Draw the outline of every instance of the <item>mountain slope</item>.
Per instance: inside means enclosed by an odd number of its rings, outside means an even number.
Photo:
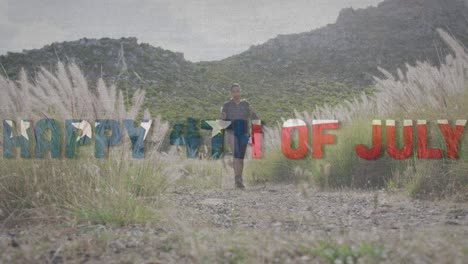
[[[90,80],[94,81],[101,76],[108,81],[130,80],[134,84],[162,84],[178,88],[193,75],[195,68],[194,64],[184,59],[182,53],[176,53],[146,44],[138,44],[136,38],[106,39],[89,39],[85,38],[77,41],[73,41],[51,44],[39,49],[25,51],[21,53],[9,53],[5,56],[0,56],[0,60],[10,78],[15,78],[22,66],[32,75],[41,66],[53,69],[58,60],[77,63],[84,70],[86,75]]]
[[[147,104],[154,113],[158,113],[172,121],[191,116],[201,118],[215,118],[220,106],[228,97],[228,88],[231,82],[240,82],[244,92],[265,121],[275,121],[282,117],[291,117],[294,110],[311,110],[318,104],[328,103],[333,104],[362,92],[372,90],[372,76],[379,75],[377,68],[382,67],[392,72],[406,63],[413,63],[417,60],[428,60],[435,64],[449,52],[434,29],[442,28],[454,35],[463,45],[468,46],[468,8],[464,0],[385,0],[376,7],[355,10],[350,8],[341,10],[336,22],[319,29],[297,34],[281,35],[257,46],[253,46],[243,53],[218,61],[194,63],[185,60],[181,54],[139,43],[135,38],[109,39],[85,39],[48,45],[41,49],[8,54],[0,57],[0,62],[10,78],[14,79],[20,68],[25,67],[32,76],[40,65],[53,69],[57,59],[76,62],[84,71],[92,86],[99,76],[110,82],[114,82],[130,95],[135,87],[141,87],[147,90]]]
[[[413,63],[417,60],[429,60],[435,64],[439,63],[440,56],[444,56],[448,51],[436,32],[435,28],[441,28],[449,32],[464,44],[468,44],[468,9],[463,0],[387,0],[374,7],[356,10],[348,8],[341,11],[335,24],[330,24],[325,27],[308,32],[290,35],[281,35],[258,46],[254,46],[242,53],[218,62],[207,63],[206,67],[217,68],[223,68],[223,73],[234,78],[238,78],[245,74],[253,75],[252,82],[261,80],[258,76],[270,78],[276,81],[280,80],[294,86],[293,80],[301,79],[308,76],[324,77],[329,80],[334,80],[358,88],[372,83],[372,76],[378,74],[377,67],[382,67],[392,71],[406,63]]]

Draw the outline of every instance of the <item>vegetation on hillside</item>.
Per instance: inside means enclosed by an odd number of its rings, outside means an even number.
[[[393,73],[405,63],[413,64],[417,60],[429,61],[437,66],[444,56],[451,52],[438,36],[434,29],[440,27],[447,30],[466,46],[468,42],[465,32],[467,27],[466,16],[466,5],[460,0],[450,0],[442,2],[434,0],[416,1],[386,0],[377,6],[359,10],[343,9],[336,22],[325,27],[307,32],[276,37],[263,44],[255,46],[240,54],[218,61],[193,63],[185,60],[182,54],[140,43],[134,38],[108,39],[87,39],[51,44],[40,49],[8,54],[0,57],[1,74],[12,80],[17,79],[21,68],[25,69],[32,81],[42,66],[53,73],[58,61],[77,64],[90,82],[90,88],[94,89],[99,78],[123,91],[127,105],[137,89],[146,90],[145,105],[153,115],[160,115],[171,123],[183,121],[188,117],[204,119],[217,117],[220,107],[229,97],[229,85],[235,81],[242,85],[244,94],[258,111],[262,120],[271,125],[285,118],[294,117],[294,110],[311,112],[317,106],[338,104],[346,99],[350,100],[363,92],[369,94],[375,91],[372,76],[383,77],[377,68],[382,67]]]

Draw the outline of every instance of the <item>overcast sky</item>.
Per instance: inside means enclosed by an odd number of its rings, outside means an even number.
[[[115,38],[135,36],[142,42],[174,51],[183,52],[186,59],[193,61],[221,59],[242,52],[254,44],[260,44],[280,34],[305,32],[335,22],[340,9],[347,7],[360,8],[378,4],[381,0],[212,0],[84,0],[0,0],[0,54],[4,54],[8,51],[20,51],[24,49],[40,48],[48,43],[75,40],[85,37],[92,38],[110,37]]]

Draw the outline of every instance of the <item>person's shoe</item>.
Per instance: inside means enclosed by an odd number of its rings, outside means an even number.
[[[238,189],[245,189],[245,185],[244,187],[243,183],[236,182],[235,187]]]
[[[242,176],[235,176],[235,187],[238,189],[245,189],[245,185],[244,187]]]

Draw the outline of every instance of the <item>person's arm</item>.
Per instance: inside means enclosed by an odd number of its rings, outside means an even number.
[[[227,115],[225,107],[226,109],[226,107],[224,104],[222,108],[221,106],[220,116],[219,114],[219,119],[223,120],[226,119]]]

